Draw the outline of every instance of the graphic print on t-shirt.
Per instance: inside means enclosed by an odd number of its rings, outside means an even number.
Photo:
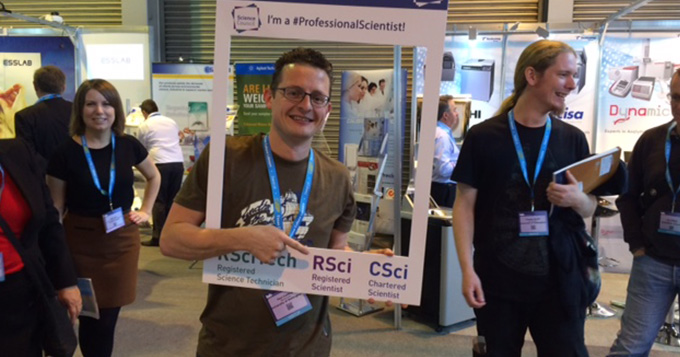
[[[274,206],[270,199],[266,199],[257,201],[252,203],[241,211],[240,217],[236,224],[237,227],[241,227],[261,225],[274,225]],[[288,190],[281,198],[284,227],[284,231],[288,233],[299,212],[299,207],[298,196],[292,190]],[[298,230],[293,238],[299,241],[306,246],[312,246],[313,242],[311,237],[304,239],[310,225],[314,219],[314,216],[308,212],[306,212]]]

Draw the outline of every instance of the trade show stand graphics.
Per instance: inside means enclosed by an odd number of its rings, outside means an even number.
[[[3,90],[16,83],[22,84],[26,90],[25,97],[29,105],[34,103],[38,99],[33,89],[33,72],[42,66],[53,65],[59,67],[64,73],[66,77],[66,88],[62,96],[68,100],[72,100],[75,94],[76,85],[75,68],[75,52],[73,43],[69,37],[51,36],[16,36],[0,36],[0,53],[3,57],[2,79]],[[15,83],[8,83],[15,79]]]
[[[0,58],[2,65],[0,72],[0,99],[2,107],[0,114],[0,138],[4,139],[16,137],[14,121],[14,114],[27,106],[34,104],[38,98],[33,87],[33,73],[42,66],[51,65],[59,67],[66,76],[66,88],[63,97],[71,101],[75,93],[75,56],[74,47],[69,37],[47,36],[36,37],[26,36],[16,37],[3,35],[0,39]]]
[[[567,43],[576,51],[577,59],[577,72],[574,79],[576,87],[566,98],[566,105],[565,112],[558,118],[578,128],[583,131],[591,147],[595,136],[593,130],[595,119],[596,82],[599,60],[599,48],[598,44],[599,36],[586,36],[578,34],[553,34],[550,39]],[[532,35],[512,35],[508,37],[508,41],[505,60],[506,66],[505,89],[504,98],[510,96],[514,87],[514,81],[513,76],[517,62],[522,51],[531,43],[543,39],[533,33]],[[603,147],[603,151],[616,145]]]
[[[668,96],[672,74],[680,65],[680,52],[676,51],[680,44],[680,37],[675,33],[615,33],[607,35],[603,45],[602,66],[599,93],[600,97],[597,148],[601,150],[618,145],[625,151],[631,151],[639,136],[646,130],[670,121],[672,115]]]
[[[431,57],[426,60],[426,81],[424,89],[423,116],[435,117],[447,14],[447,1],[384,0],[380,1],[357,0],[350,3],[338,0],[324,1],[246,1],[218,0],[216,10],[215,77],[227,77],[232,36],[242,36],[323,41],[348,42],[427,47]],[[423,269],[428,197],[432,167],[433,141],[422,141],[418,156],[419,168],[415,177],[416,194],[409,257],[389,256],[315,248],[307,256],[296,252],[287,252],[273,264],[264,264],[254,259],[250,253],[236,252],[204,261],[203,281],[207,283],[366,299],[391,300],[398,303],[419,304]],[[210,117],[212,141],[209,164],[206,228],[219,228],[221,219],[225,139],[222,122],[226,102],[227,84],[219,81],[213,84],[213,105]],[[421,124],[421,136],[434,137],[436,122],[426,121]]]
[[[79,33],[80,48],[84,48],[79,54],[84,66],[81,66],[83,78],[89,79],[100,78],[105,79],[115,86],[121,97],[125,111],[129,113],[134,106],[151,97],[151,74],[150,45],[149,30],[145,27],[131,29],[120,28],[108,29],[104,32],[96,29],[85,29]]]
[[[185,168],[190,168],[198,157],[203,149],[210,141],[209,122],[208,118],[212,107],[213,76],[214,68],[211,64],[171,63],[152,63],[152,97],[157,104],[162,114],[175,120],[179,127],[184,132],[184,139],[180,141],[184,157]],[[226,126],[228,135],[233,135],[233,120],[235,112],[229,108],[233,105],[233,85],[234,81],[233,66],[230,66],[227,81],[227,101]]]
[[[181,129],[189,129],[193,131],[208,131],[209,127],[208,114],[211,108],[210,95],[213,85],[213,65],[203,64],[163,63],[152,63],[152,95],[162,114],[175,120]]]
[[[238,119],[239,135],[249,135],[259,133],[268,133],[271,122],[271,115],[269,109],[267,109],[264,97],[264,91],[270,87],[274,70],[274,63],[237,63],[235,66],[237,101],[239,104],[237,115]]]
[[[492,117],[501,104],[503,97],[500,89],[502,78],[501,74],[503,59],[503,35],[480,36],[475,40],[469,40],[468,35],[447,36],[444,51],[453,55],[455,59],[455,69],[456,73],[452,81],[442,81],[440,87],[440,93],[452,95],[456,97],[468,97],[470,101],[470,111],[469,126],[472,126]],[[459,112],[462,118],[463,113]]]
[[[377,174],[377,159],[380,155],[384,140],[387,138],[387,152],[390,153],[402,148],[396,148],[397,137],[396,128],[401,127],[402,131],[398,135],[404,136],[406,86],[407,72],[402,70],[402,84],[403,92],[399,94],[398,102],[402,107],[400,121],[400,126],[395,125],[393,85],[393,69],[383,70],[347,71],[342,74],[342,93],[340,115],[339,152],[339,161],[343,162],[348,168],[363,172],[352,172],[357,175],[358,183],[366,182],[366,175],[372,175]],[[395,175],[393,157],[388,156],[382,179],[383,187],[393,188]],[[364,194],[372,192],[373,187],[369,185],[358,185],[357,191]],[[372,91],[368,91],[368,87],[372,87]],[[367,174],[365,170],[372,171]]]

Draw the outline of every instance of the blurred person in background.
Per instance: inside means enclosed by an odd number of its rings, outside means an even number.
[[[66,88],[66,76],[57,66],[43,66],[35,71],[33,83],[34,89],[39,99],[36,103],[20,111],[15,114],[15,121],[17,136],[24,140],[38,155],[41,168],[44,171],[51,156],[58,147],[69,138],[69,124],[71,116],[72,103],[62,98],[62,94]]]
[[[161,175],[161,185],[152,210],[153,231],[151,239],[141,243],[145,246],[159,246],[160,235],[172,203],[181,186],[184,170],[184,159],[180,143],[180,139],[183,135],[174,119],[161,115],[156,103],[150,99],[146,99],[140,106],[145,122],[140,124],[138,138],[144,147],[149,151],[149,155]]]

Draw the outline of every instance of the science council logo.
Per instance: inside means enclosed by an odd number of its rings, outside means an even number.
[[[234,25],[234,29],[239,33],[247,31],[255,31],[259,29],[262,23],[260,19],[260,9],[254,4],[243,7],[235,7],[232,11],[233,21]]]

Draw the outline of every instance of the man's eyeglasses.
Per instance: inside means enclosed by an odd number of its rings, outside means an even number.
[[[680,103],[680,94],[669,93],[668,95],[667,93],[667,98],[672,102],[678,103],[679,101]]]
[[[316,107],[323,107],[327,105],[330,101],[330,97],[319,93],[309,93],[305,92],[302,88],[293,86],[294,87],[276,88],[283,92],[283,96],[290,101],[295,103],[299,103],[303,101],[305,96],[309,96],[311,104]]]

